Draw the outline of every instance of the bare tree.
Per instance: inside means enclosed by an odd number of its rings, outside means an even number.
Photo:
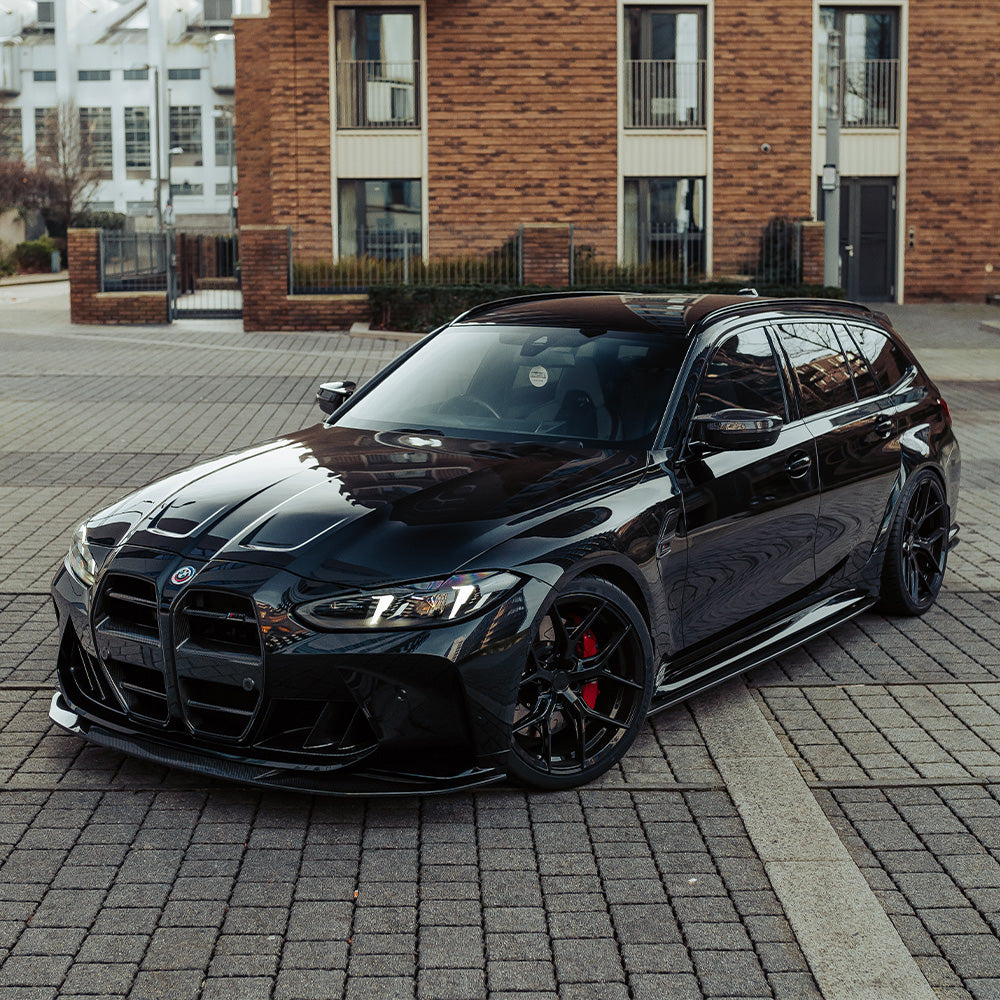
[[[44,208],[50,204],[53,194],[53,188],[50,176],[43,170],[29,166],[21,159],[0,159],[0,213],[13,208],[26,212]]]
[[[61,105],[45,118],[36,142],[36,163],[49,179],[52,197],[47,213],[51,221],[62,230],[73,224],[74,220],[94,196],[101,181],[110,176],[107,149],[97,128],[81,114],[81,110],[71,101]]]

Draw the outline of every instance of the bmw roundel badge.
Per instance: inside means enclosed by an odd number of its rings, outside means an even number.
[[[195,567],[188,565],[181,567],[174,572],[170,579],[171,583],[178,585],[188,582],[195,574]]]

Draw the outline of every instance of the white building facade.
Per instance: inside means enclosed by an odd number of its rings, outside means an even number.
[[[0,156],[22,156],[30,164],[42,158],[58,112],[79,115],[92,163],[100,166],[102,178],[88,208],[128,214],[139,229],[172,223],[227,227],[236,203],[234,85],[233,0],[1,0],[0,5]]]

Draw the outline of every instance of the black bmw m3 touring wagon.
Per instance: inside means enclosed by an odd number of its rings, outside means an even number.
[[[884,315],[849,303],[748,297],[584,293],[510,299],[477,307],[423,339],[359,389],[347,380],[325,383],[316,396],[328,419],[308,429],[211,461],[141,489],[81,524],[53,585],[60,640],[52,720],[86,739],[148,760],[266,786],[345,794],[443,791],[509,778],[553,790],[587,782],[617,764],[649,715],[770,658],[876,605],[891,615],[920,615],[935,602],[955,537],[960,455],[946,402]]]

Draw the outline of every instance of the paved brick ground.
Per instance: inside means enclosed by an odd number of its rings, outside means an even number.
[[[819,995],[812,972],[713,760],[713,752],[685,705],[653,719],[621,766],[588,789],[550,796],[500,788],[452,797],[368,802],[261,793],[138,762],[54,731],[46,719],[56,647],[47,586],[78,520],[133,487],[199,460],[315,421],[315,383],[335,375],[365,380],[401,348],[397,343],[326,335],[244,335],[236,323],[188,323],[146,330],[69,327],[61,291],[0,289],[0,427],[0,903],[0,998],[347,998],[639,1000],[756,996],[807,1000]],[[966,352],[1000,348],[978,329],[981,308],[923,307],[914,313],[916,337],[949,377],[940,385],[956,416],[965,461],[959,545],[939,605],[917,623],[870,614],[754,672],[749,681],[754,697],[941,1000],[1000,997],[1000,574],[995,494],[1000,476],[994,425],[1000,390],[996,352],[967,379]],[[948,319],[955,351],[932,346],[940,317]]]

